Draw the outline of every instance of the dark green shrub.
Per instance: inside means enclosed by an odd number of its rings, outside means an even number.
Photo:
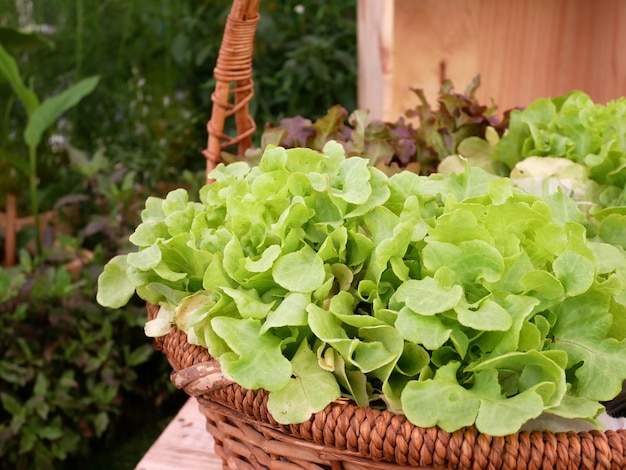
[[[128,423],[134,406],[140,403],[142,408],[156,408],[167,393],[165,366],[162,355],[156,353],[144,335],[145,309],[141,304],[118,310],[103,309],[95,303],[95,277],[101,269],[101,259],[84,265],[76,277],[62,266],[47,265],[35,266],[29,256],[23,256],[19,267],[0,270],[0,420],[0,469],[52,468],[53,463],[88,453],[96,442],[103,443],[116,437],[121,431],[120,423]]]

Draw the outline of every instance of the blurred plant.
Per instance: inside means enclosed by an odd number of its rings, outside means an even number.
[[[43,94],[51,94],[88,75],[99,74],[101,78],[98,88],[58,125],[56,131],[78,148],[93,149],[94,144],[108,148],[107,157],[134,171],[139,182],[153,186],[162,181],[178,182],[181,167],[193,172],[202,170],[204,163],[201,151],[206,142],[206,126],[211,110],[210,96],[214,87],[213,71],[222,37],[226,17],[232,5],[232,0],[203,0],[195,3],[164,0],[149,2],[137,0],[59,0],[53,3],[43,0],[32,0],[31,28],[47,25],[58,51],[54,55],[38,49],[29,52],[23,62],[25,75],[33,78],[33,85]],[[264,124],[297,114],[316,119],[337,102],[352,110],[356,105],[356,0],[341,2],[327,2],[320,0],[261,1],[261,18],[255,39],[254,74],[256,93],[250,110],[259,127],[256,140],[260,138]],[[69,162],[45,149],[46,155],[42,160],[56,180],[68,177],[63,168]],[[46,187],[52,187],[56,181],[46,181]],[[47,172],[41,177],[50,180]]]
[[[142,327],[144,321],[143,306],[130,306],[123,310],[104,311],[93,302],[95,294],[94,278],[102,268],[102,258],[98,253],[75,276],[62,265],[41,264],[23,252],[19,266],[0,270],[0,460],[2,469],[54,468],[54,463],[89,451],[91,441],[111,439],[127,405],[126,400],[136,395],[154,404],[164,389],[167,374],[151,375],[152,385],[142,384],[138,374],[154,357],[153,347],[146,342]],[[72,247],[60,247],[55,254],[49,253],[48,259],[67,259]]]
[[[26,112],[27,120],[26,126],[23,132],[23,137],[28,149],[28,162],[25,166],[16,155],[12,155],[7,152],[3,154],[6,160],[15,165],[18,170],[25,171],[29,181],[31,204],[30,208],[35,220],[37,253],[42,255],[42,248],[39,219],[39,200],[37,190],[38,181],[37,160],[37,148],[41,142],[44,132],[52,126],[61,114],[74,106],[85,96],[94,90],[98,82],[98,77],[87,78],[57,94],[41,101],[32,89],[25,85],[20,74],[17,64],[12,56],[0,44],[0,72],[8,82],[22,104]]]

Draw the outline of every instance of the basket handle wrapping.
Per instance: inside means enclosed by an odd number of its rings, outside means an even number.
[[[206,161],[207,182],[209,182],[208,173],[220,162],[222,149],[237,144],[239,156],[243,156],[244,152],[251,147],[251,137],[257,127],[249,112],[249,103],[254,95],[254,86],[252,78],[252,58],[254,37],[259,19],[258,11],[260,0],[234,0],[231,10],[227,18],[225,29],[214,73],[216,81],[215,89],[211,97],[213,103],[211,117],[207,125],[208,137],[207,148],[203,151]],[[235,137],[224,134],[225,120],[234,114],[237,134]]]
[[[190,396],[196,397],[212,391],[218,390],[233,383],[230,379],[226,378],[222,372],[218,361],[214,359],[212,360],[191,365],[187,367],[171,373],[170,378],[174,386],[178,389],[182,389]]]

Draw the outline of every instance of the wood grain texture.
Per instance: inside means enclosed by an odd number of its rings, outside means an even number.
[[[390,104],[381,110],[377,117],[393,120],[418,103],[410,88],[424,88],[431,103],[435,101],[442,77],[450,78],[458,91],[463,91],[474,76],[481,74],[482,85],[479,90],[479,99],[487,105],[493,99],[501,111],[518,106],[525,106],[537,98],[560,95],[576,89],[586,91],[595,102],[603,103],[626,94],[626,15],[626,2],[619,0],[393,0],[394,6],[382,12],[393,15],[392,26],[378,31],[382,42],[393,45],[384,51],[387,57],[373,59],[371,55],[359,50],[360,70],[370,70],[373,63],[386,63],[387,81],[378,80],[376,74],[360,76],[359,80],[366,82],[378,81],[377,86],[370,83],[367,89],[378,89],[381,96],[360,96],[359,106],[369,108],[371,100],[390,100]],[[379,0],[361,0],[359,7],[363,7]],[[384,36],[390,29],[392,38]],[[378,24],[384,24],[386,19],[379,19]]]
[[[393,45],[393,36],[392,32],[394,0],[359,0],[358,7],[358,31],[357,36],[358,48],[358,76],[366,78],[358,80],[358,102],[367,102],[369,108],[373,115],[378,116],[389,113],[393,98],[393,78],[391,64],[391,52]]]
[[[219,470],[223,469],[221,458],[215,454],[213,450],[214,442],[212,436],[206,431],[206,419],[199,410],[196,398],[190,398],[160,436],[154,443],[135,468],[135,470],[171,470],[175,469],[188,470]]]

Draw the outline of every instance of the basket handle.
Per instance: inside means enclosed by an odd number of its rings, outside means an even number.
[[[221,151],[230,146],[238,144],[238,156],[243,156],[246,150],[251,147],[251,137],[257,127],[249,112],[249,103],[254,94],[254,86],[252,78],[252,61],[253,45],[257,24],[260,18],[258,14],[260,0],[234,0],[227,20],[214,74],[216,86],[211,98],[213,103],[211,117],[207,125],[208,137],[207,148],[203,151],[206,161],[207,182],[209,181],[208,174],[221,161]],[[225,120],[233,114],[235,118],[237,135],[233,137],[224,134]]]
[[[170,376],[171,381],[177,389],[183,389],[189,396],[198,396],[209,392],[218,390],[234,383],[223,374],[219,363],[215,358],[211,360],[194,364],[190,366],[177,371],[173,371]]]

